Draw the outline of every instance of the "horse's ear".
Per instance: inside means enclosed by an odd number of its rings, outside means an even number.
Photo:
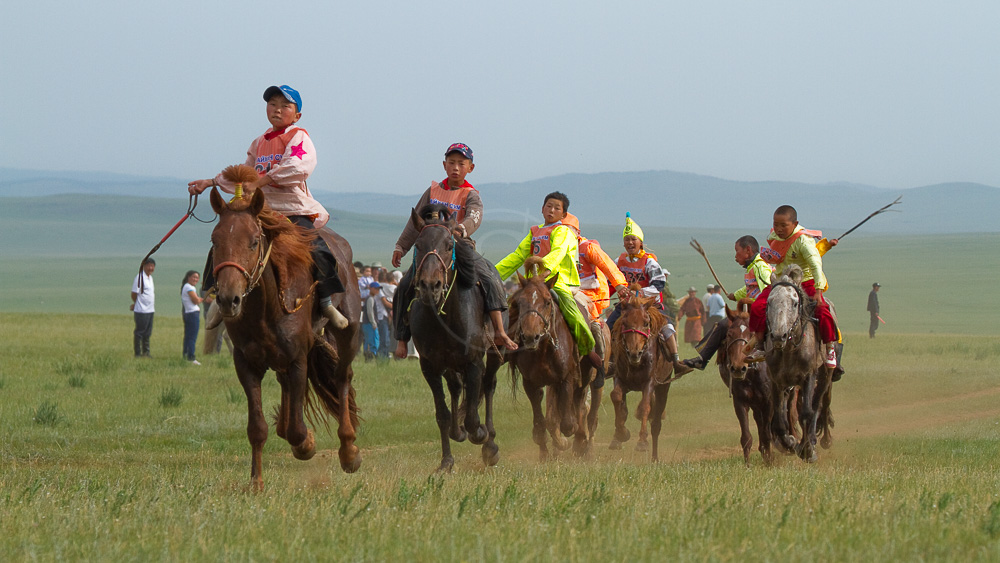
[[[545,282],[547,287],[551,290],[557,282],[559,278],[559,274],[558,272]]]
[[[425,225],[425,221],[420,217],[415,208],[411,208],[411,215],[410,220],[413,225],[418,231],[422,230]]]
[[[222,197],[219,193],[218,187],[213,187],[210,195],[210,199],[211,205],[213,209],[216,213],[221,215],[223,211],[227,208],[227,205]]]
[[[250,209],[254,216],[259,215],[263,208],[265,201],[265,197],[263,192],[260,188],[254,191],[250,204]]]
[[[519,285],[523,288],[526,285],[527,281],[525,277],[518,271],[517,274],[518,281]]]
[[[735,320],[736,316],[737,316],[735,312],[729,308],[728,304],[725,305],[725,310],[727,318],[731,321]]]

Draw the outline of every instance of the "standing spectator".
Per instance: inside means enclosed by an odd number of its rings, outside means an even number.
[[[684,328],[684,342],[694,345],[701,341],[702,335],[703,322],[705,317],[705,307],[696,295],[697,291],[695,287],[690,287],[687,296],[683,297],[678,303],[679,306],[678,323],[683,316],[687,317]]]
[[[707,309],[707,305],[709,297],[711,296],[715,288],[715,284],[707,284],[706,291],[701,298],[703,306]],[[707,323],[707,318],[706,321]]]
[[[725,301],[721,294],[721,288],[717,286],[712,286],[712,291],[708,298],[706,308],[708,317],[708,321],[705,325],[705,333],[709,333],[716,324],[726,318],[725,310],[726,306]]]
[[[872,291],[869,293],[867,309],[870,314],[870,323],[869,332],[870,338],[874,338],[879,325],[880,319],[879,315],[880,311],[879,305],[878,294],[881,284],[877,282],[874,282],[872,287]]]
[[[189,270],[184,277],[181,290],[182,312],[184,325],[183,354],[186,360],[197,366],[202,365],[196,360],[195,349],[200,323],[200,304],[204,300],[199,296],[195,286],[200,278],[200,274],[194,270]]]
[[[363,349],[364,358],[366,362],[374,359],[379,348],[378,319],[378,306],[380,303],[380,299],[379,295],[381,287],[378,282],[371,282],[367,292],[362,313]]]
[[[391,278],[388,271],[383,268],[379,271],[378,282],[381,286],[378,298],[378,314],[377,319],[378,323],[379,343],[378,356],[382,358],[388,359],[390,352],[390,333],[392,302],[392,297],[395,291],[396,285],[391,283]]]
[[[133,312],[135,326],[133,343],[134,347],[134,356],[139,357],[150,357],[150,340],[153,324],[155,294],[152,275],[155,269],[155,262],[152,258],[148,258],[143,262],[141,271],[136,277],[132,285],[131,296],[132,303],[130,308]]]

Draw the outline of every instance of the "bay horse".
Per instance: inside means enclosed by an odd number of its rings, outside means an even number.
[[[458,224],[448,218],[449,210],[443,205],[433,204],[422,207],[419,213],[411,209],[411,222],[419,233],[413,245],[415,299],[409,304],[408,317],[414,345],[418,352],[422,374],[433,394],[436,420],[440,432],[442,456],[437,472],[450,472],[454,465],[450,440],[461,442],[468,438],[473,444],[482,444],[481,455],[485,465],[493,467],[499,460],[499,449],[495,441],[496,433],[493,421],[493,399],[496,386],[496,376],[503,359],[493,345],[493,328],[484,312],[483,294],[476,285],[478,277],[475,271],[474,260],[484,259],[475,257],[475,249],[469,241],[456,239],[454,232]],[[485,400],[485,424],[481,423],[478,408]],[[447,385],[451,400],[451,410],[446,402],[443,382]],[[484,365],[484,352],[488,358]]]
[[[338,421],[339,458],[342,469],[350,474],[360,468],[361,456],[355,442],[358,419],[351,363],[356,353],[360,311],[360,298],[347,241],[325,228],[320,232],[334,254],[346,293],[333,295],[334,302],[351,322],[345,329],[335,330],[328,326],[321,336],[313,331],[313,318],[320,319],[313,294],[311,247],[314,235],[268,209],[261,189],[227,203],[216,188],[211,193],[211,205],[220,218],[212,234],[216,300],[232,342],[235,369],[248,401],[247,435],[251,446],[251,487],[263,488],[262,451],[269,429],[261,406],[261,381],[268,368],[274,370],[281,388],[281,399],[276,418],[276,433],[289,443],[296,459],[307,460],[315,454],[315,438],[304,422],[304,405],[312,423],[320,419],[325,425],[330,414]],[[259,178],[252,168],[242,165],[225,169],[224,177],[238,184]]]
[[[728,325],[725,339],[717,354],[716,359],[722,381],[729,390],[733,405],[741,429],[740,443],[742,448],[745,464],[749,466],[753,439],[749,425],[749,414],[752,413],[757,428],[758,438],[758,448],[765,463],[769,465],[773,462],[771,425],[774,412],[772,390],[772,383],[768,375],[766,363],[761,362],[750,364],[746,362],[746,352],[744,348],[753,333],[749,328],[749,308],[754,300],[748,298],[740,299],[735,312],[726,306]],[[789,398],[790,402],[794,405],[794,398]]]
[[[621,314],[611,330],[611,350],[614,366],[614,387],[611,396],[615,411],[615,432],[609,448],[613,450],[621,449],[623,443],[630,439],[631,435],[625,425],[628,417],[627,394],[631,391],[637,391],[642,394],[634,414],[640,422],[639,439],[636,446],[636,451],[647,451],[649,447],[648,432],[652,432],[652,461],[658,461],[658,441],[666,404],[673,371],[673,363],[659,337],[661,330],[667,322],[666,318],[657,308],[656,298],[634,295],[621,305]]]
[[[832,369],[825,367],[818,329],[812,319],[815,304],[801,288],[802,270],[796,264],[788,267],[773,285],[767,304],[768,329],[765,358],[772,381],[772,401],[779,409],[772,421],[772,434],[786,448],[795,451],[802,460],[811,463],[817,460],[816,446],[819,415],[824,409],[824,399],[832,384]],[[801,440],[796,441],[789,423],[789,394],[798,387],[799,422],[802,432]]]
[[[596,370],[581,371],[581,362],[575,340],[551,290],[558,280],[558,274],[546,281],[549,271],[542,266],[542,258],[533,256],[526,260],[524,266],[527,277],[518,274],[519,287],[510,298],[510,335],[518,344],[517,351],[509,352],[512,386],[516,389],[519,373],[523,389],[531,404],[533,419],[532,439],[539,446],[539,459],[545,462],[549,456],[546,433],[550,435],[556,450],[566,450],[570,446],[565,437],[574,436],[573,449],[576,456],[586,456],[592,451],[593,439],[591,420],[595,429],[600,395],[594,392],[589,411],[585,402]]]

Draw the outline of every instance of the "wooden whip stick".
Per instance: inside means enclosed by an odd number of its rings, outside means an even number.
[[[728,293],[719,279],[712,266],[705,252],[701,246],[696,239],[692,238],[690,244],[705,260],[713,276],[724,295],[728,295]]]

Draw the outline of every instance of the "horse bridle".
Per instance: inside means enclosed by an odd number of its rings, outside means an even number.
[[[437,314],[444,314],[443,310],[453,286],[455,271],[455,240],[450,228],[444,224],[426,224],[421,230],[431,227],[439,227],[447,229],[452,240],[452,245],[451,266],[446,265],[442,257],[436,248],[426,253],[414,269],[414,279],[420,279],[420,273],[423,266],[428,257],[432,255],[437,259],[446,273],[445,278],[445,290],[444,297],[438,305],[437,310]],[[449,278],[448,271],[452,272],[450,282]]]
[[[215,266],[212,273],[214,278],[216,279],[215,290],[218,291],[218,272],[227,267],[234,267],[245,277],[248,283],[246,289],[241,296],[241,300],[244,298],[259,285],[265,267],[268,261],[272,246],[267,240],[264,234],[262,226],[258,219],[257,223],[259,231],[258,240],[258,259],[252,271],[248,272],[244,266],[234,261],[225,261]],[[264,248],[264,242],[268,242],[266,250]]]
[[[771,288],[782,286],[791,288],[795,290],[799,297],[797,304],[797,312],[796,317],[791,326],[785,339],[785,343],[791,341],[798,332],[798,342],[792,344],[799,347],[804,337],[804,329],[801,325],[801,320],[803,316],[804,298],[804,291],[798,286],[791,282],[781,281],[773,284]]]
[[[645,337],[646,339],[642,348],[639,354],[644,354],[647,352],[651,338],[651,331],[650,326],[648,323],[644,325],[645,330],[638,328],[628,328],[620,330],[622,335],[629,333],[636,333]],[[622,346],[628,354],[634,353],[629,348],[623,338]]]

